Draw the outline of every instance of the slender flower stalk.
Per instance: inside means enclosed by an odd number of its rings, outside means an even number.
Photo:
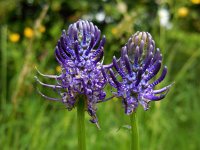
[[[137,116],[136,112],[132,113],[130,116],[131,130],[131,150],[139,150],[139,136],[138,127],[137,120]]]
[[[81,150],[86,150],[86,145],[85,130],[85,112],[84,114],[85,110],[85,102],[84,97],[80,96],[78,101],[77,108],[77,124],[78,140],[78,149]]]
[[[2,86],[1,91],[2,89],[1,94],[1,105],[0,109],[2,109],[3,110],[6,103],[7,87],[7,26],[5,25],[1,27],[1,41],[0,39],[1,45],[1,77],[2,75],[1,84],[1,88]]]

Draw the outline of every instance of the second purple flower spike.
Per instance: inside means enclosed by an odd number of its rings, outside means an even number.
[[[151,79],[156,76],[161,69],[162,59],[162,55],[159,49],[155,47],[155,43],[151,35],[147,32],[138,32],[131,36],[126,45],[122,48],[121,53],[121,57],[118,62],[114,56],[113,59],[113,66],[115,70],[109,68],[109,73],[108,77],[110,85],[118,90],[112,93],[117,97],[121,97],[123,99],[123,103],[125,108],[125,113],[130,114],[135,111],[140,103],[146,111],[149,107],[148,103],[152,101],[158,101],[164,98],[167,93],[172,85],[172,84],[155,91],[155,86],[159,84],[159,83],[163,81],[167,73],[167,67],[165,66],[163,67],[162,72],[159,78],[155,80]]]

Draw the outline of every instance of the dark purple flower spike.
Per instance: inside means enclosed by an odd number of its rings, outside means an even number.
[[[125,107],[125,114],[131,114],[134,110],[135,112],[139,102],[143,107],[146,111],[149,107],[148,103],[152,101],[158,101],[164,98],[172,85],[171,84],[159,90],[155,90],[155,86],[164,80],[167,73],[167,68],[165,65],[159,78],[153,81],[152,78],[156,76],[161,69],[162,57],[160,50],[155,48],[155,43],[151,35],[147,32],[138,32],[131,36],[126,45],[122,48],[120,61],[117,62],[116,58],[113,57],[112,67],[113,65],[115,72],[110,67],[108,78],[111,86],[117,89],[117,92],[112,92],[116,97],[120,97],[123,99],[123,103]]]
[[[60,101],[64,103],[69,110],[75,107],[79,95],[85,95],[87,98],[87,111],[92,118],[90,121],[97,124],[98,121],[96,115],[96,103],[103,101],[106,95],[106,94],[103,90],[107,82],[105,72],[101,61],[103,57],[104,53],[105,36],[100,40],[101,31],[91,22],[80,20],[75,23],[70,25],[67,32],[64,29],[55,49],[55,56],[62,68],[62,72],[60,76],[52,75],[46,75],[39,73],[41,75],[45,77],[55,79],[56,81],[56,85],[53,85],[42,83],[36,76],[37,82],[43,86],[51,88],[57,90],[61,97],[61,99],[54,98],[48,97],[43,94],[39,92],[42,96],[50,100]]]

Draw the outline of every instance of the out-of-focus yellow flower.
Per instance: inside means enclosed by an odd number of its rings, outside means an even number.
[[[27,26],[24,30],[24,36],[28,38],[32,38],[34,34],[34,32],[32,28],[28,27]]]
[[[194,4],[200,4],[200,0],[192,0],[190,1]]]
[[[59,11],[61,8],[61,3],[58,1],[52,1],[51,9],[54,11]]]
[[[17,33],[13,33],[9,35],[9,40],[14,43],[18,42],[20,39],[20,35]]]
[[[120,2],[117,4],[117,8],[120,13],[122,13],[122,14],[127,12],[127,7],[126,3],[122,2]]]
[[[45,26],[41,25],[38,30],[40,31],[38,32],[44,33],[46,30]]]
[[[57,72],[60,73],[61,73],[62,69],[61,66],[57,66],[56,69]]]
[[[178,9],[178,16],[181,17],[186,17],[188,15],[189,11],[187,7],[182,7]]]
[[[117,33],[117,28],[114,27],[114,29],[113,27],[111,31],[113,35],[116,35]]]

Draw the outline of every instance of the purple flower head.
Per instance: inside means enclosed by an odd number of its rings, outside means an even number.
[[[162,57],[160,50],[155,48],[155,43],[151,35],[147,32],[138,32],[131,36],[126,45],[122,48],[121,53],[121,57],[119,61],[113,56],[113,66],[116,71],[109,69],[109,82],[111,86],[117,89],[117,92],[113,92],[115,96],[123,98],[123,102],[125,109],[125,113],[130,114],[135,111],[140,103],[146,111],[149,107],[148,103],[152,101],[158,101],[164,98],[172,84],[158,90],[154,89],[156,85],[163,81],[167,73],[167,67],[165,66],[161,69]],[[158,74],[159,70],[161,70],[162,70],[160,77],[155,80],[151,79]]]
[[[56,81],[56,85],[51,85],[43,83],[37,78],[37,81],[42,85],[51,88],[56,89],[60,95],[62,99],[57,99],[48,97],[41,93],[40,94],[47,99],[59,101],[63,102],[70,111],[74,107],[77,102],[78,96],[83,95],[85,96],[87,100],[86,105],[87,103],[87,111],[92,118],[90,122],[97,123],[98,121],[96,115],[96,103],[101,102],[105,98],[106,94],[103,90],[107,82],[103,66],[101,61],[103,57],[104,53],[105,36],[103,36],[101,41],[100,39],[101,31],[91,22],[80,20],[70,25],[67,31],[63,30],[61,37],[58,41],[57,45],[55,49],[55,56],[60,65],[62,69],[62,73],[58,76],[50,75],[46,75],[39,73],[43,76],[55,79]]]

